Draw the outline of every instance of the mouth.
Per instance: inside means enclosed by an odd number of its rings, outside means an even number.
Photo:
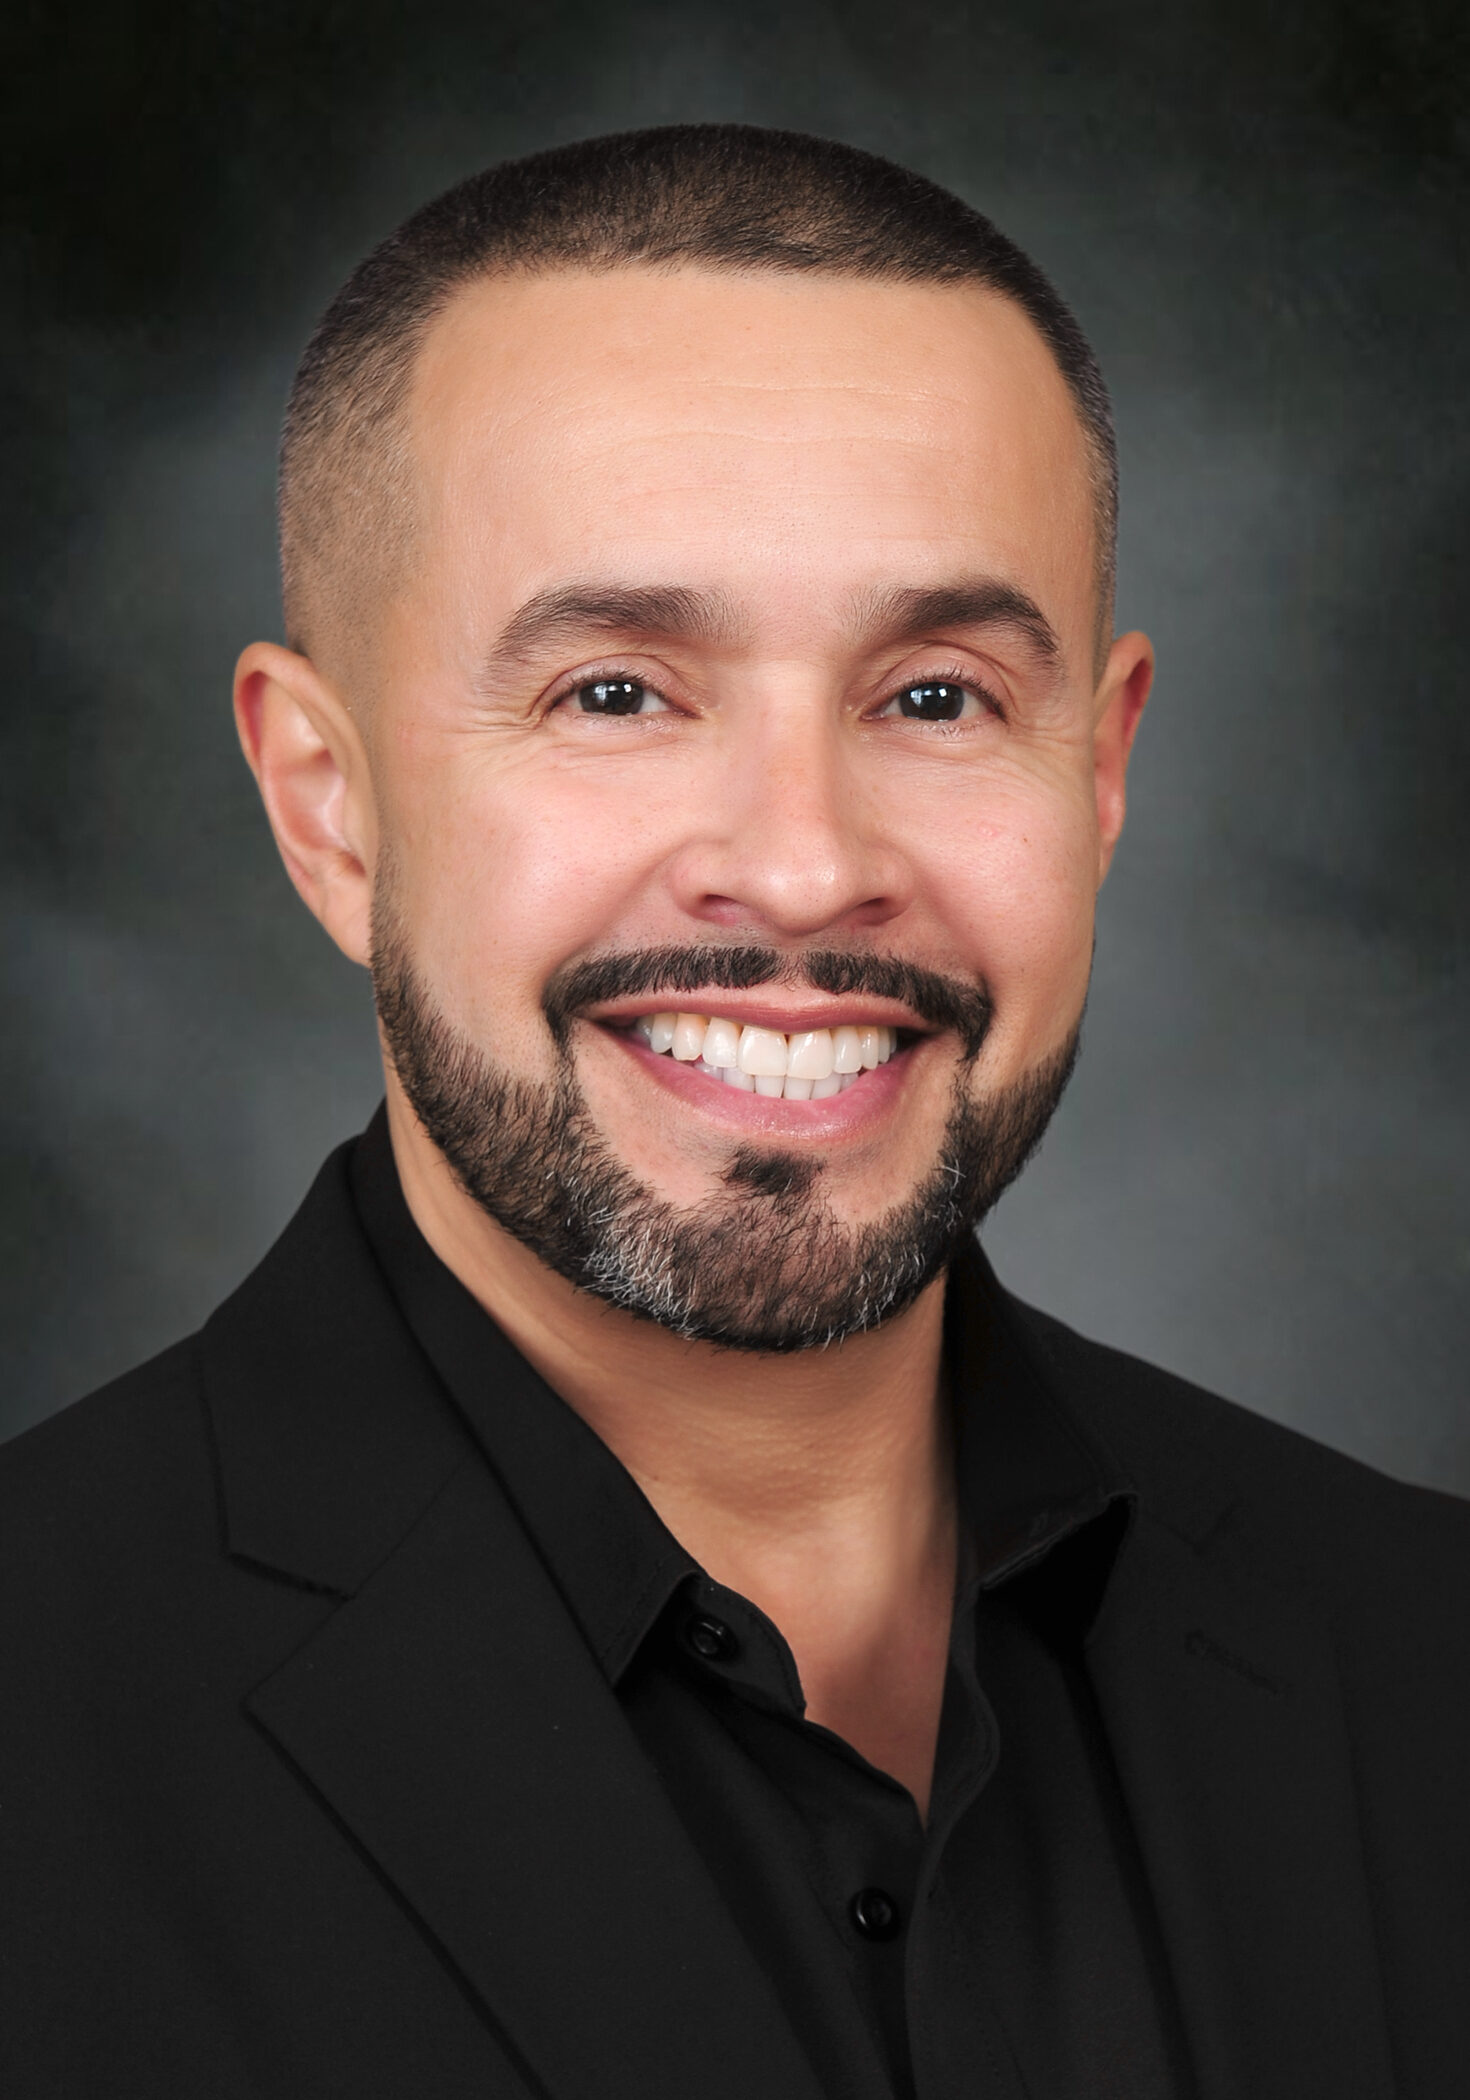
[[[657,1058],[668,1058],[734,1090],[771,1099],[823,1101],[847,1092],[885,1065],[905,1046],[905,1032],[878,1020],[789,1031],[744,1022],[729,1016],[692,1012],[659,1011],[634,1017],[626,1032]]]

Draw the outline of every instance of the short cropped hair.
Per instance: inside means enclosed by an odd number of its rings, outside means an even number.
[[[848,144],[737,123],[634,130],[554,148],[477,173],[417,210],[355,269],[317,325],[297,371],[285,420],[280,471],[280,532],[286,633],[291,644],[310,653],[319,623],[344,616],[360,627],[388,588],[412,528],[414,488],[407,438],[407,408],[417,354],[431,323],[460,288],[485,278],[633,266],[849,275],[903,283],[974,285],[1013,300],[1039,330],[1074,401],[1087,445],[1094,490],[1099,622],[1111,622],[1117,503],[1116,445],[1109,396],[1096,359],[1075,318],[1037,265],[978,211],[928,179]]]

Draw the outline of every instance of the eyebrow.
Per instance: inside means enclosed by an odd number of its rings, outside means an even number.
[[[743,638],[748,626],[724,591],[675,586],[573,585],[556,586],[532,595],[510,618],[484,665],[482,675],[492,677],[497,670],[524,662],[543,646],[585,633],[638,634],[729,647]],[[1057,664],[1062,652],[1057,633],[1033,598],[1016,586],[996,578],[977,576],[937,586],[892,587],[866,592],[857,599],[850,625],[855,637],[865,643],[902,644],[943,627],[1008,627],[1018,632],[1047,667]]]
[[[582,633],[640,634],[726,646],[739,639],[744,627],[728,597],[721,591],[674,586],[566,586],[554,587],[534,595],[516,611],[497,640],[486,667],[490,672],[502,665],[521,661],[546,644]]]
[[[1020,588],[997,578],[977,577],[939,586],[884,589],[865,594],[857,602],[855,626],[864,639],[892,644],[917,640],[935,629],[961,627],[1008,627],[1018,632],[1047,667],[1059,662],[1062,652],[1057,632],[1035,601]]]

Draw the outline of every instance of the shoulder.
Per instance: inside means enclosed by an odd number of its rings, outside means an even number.
[[[355,1215],[344,1147],[326,1162],[298,1211],[256,1268],[195,1334],[0,1448],[0,1669],[17,1654],[48,1667],[129,1626],[160,1653],[206,1636],[209,1611],[235,1612],[242,1631],[260,1568],[268,1567],[299,1589],[348,1594],[414,1518],[466,1453],[468,1437],[402,1318]]]
[[[0,1612],[12,1637],[28,1628],[43,1639],[63,1615],[73,1629],[88,1616],[105,1618],[119,1601],[119,1585],[135,1583],[141,1563],[168,1563],[169,1574],[217,1556],[219,1536],[215,1471],[199,1366],[198,1336],[190,1337],[0,1447]]]
[[[0,1506],[6,1511],[5,1539],[31,1515],[42,1522],[64,1502],[102,1527],[111,1513],[136,1515],[138,1500],[163,1501],[183,1487],[195,1490],[208,1461],[199,1359],[199,1336],[192,1335],[0,1446]]]
[[[254,1271],[199,1330],[0,1447],[0,1620],[9,1656],[66,1633],[70,1645],[86,1626],[149,1613],[162,1595],[206,1590],[226,1542],[217,1410],[212,1399],[223,1369],[241,1372],[247,1406],[264,1409],[282,1390],[292,1359],[308,1351],[320,1322],[311,1309],[353,1295],[342,1275],[342,1248],[351,1244],[341,1157],[333,1154],[285,1232]],[[178,1614],[171,1611],[158,1620],[159,1639]]]
[[[1188,1533],[1220,1527],[1234,1531],[1261,1573],[1296,1586],[1303,1582],[1335,1601],[1401,1606],[1407,1593],[1421,1603],[1432,1594],[1445,1606],[1454,1595],[1470,1608],[1470,1504],[1452,1494],[1404,1483],[1142,1359],[1087,1339],[1054,1318],[1007,1295],[1010,1309],[1071,1407],[1135,1480],[1144,1506]]]

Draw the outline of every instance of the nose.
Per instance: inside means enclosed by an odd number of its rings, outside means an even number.
[[[912,899],[914,878],[902,844],[886,827],[880,783],[861,748],[861,732],[824,695],[770,694],[731,725],[706,782],[708,803],[672,871],[679,905],[691,917],[786,941],[880,925],[902,913]]]

